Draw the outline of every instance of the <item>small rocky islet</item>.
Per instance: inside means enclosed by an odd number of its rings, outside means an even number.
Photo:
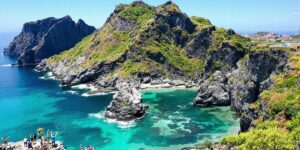
[[[5,54],[19,56],[18,65],[24,65],[37,64],[36,71],[51,72],[57,79],[61,80],[62,86],[68,87],[80,84],[92,84],[101,91],[117,91],[111,102],[106,109],[105,116],[111,118],[122,121],[129,121],[143,117],[149,108],[142,103],[140,89],[146,88],[195,87],[199,88],[198,94],[194,99],[193,104],[200,107],[219,106],[229,106],[240,115],[241,134],[226,138],[219,143],[222,145],[206,146],[222,149],[248,148],[251,139],[260,133],[261,137],[267,139],[268,135],[281,137],[277,134],[282,134],[288,141],[275,141],[279,149],[295,149],[299,140],[300,122],[299,84],[300,80],[300,56],[299,51],[286,48],[280,48],[260,47],[250,39],[242,36],[230,29],[219,28],[211,24],[209,20],[199,17],[190,17],[181,11],[177,5],[170,1],[157,7],[151,6],[141,1],[136,1],[128,5],[124,4],[118,5],[102,27],[96,30],[80,20],[76,25],[68,16],[61,19],[50,18],[30,23],[30,26],[42,26],[37,36],[28,32],[29,25],[25,24],[23,30],[5,50]],[[63,35],[59,32],[62,28],[55,30],[55,26],[67,19],[72,27],[67,29],[76,35]],[[62,38],[68,38],[74,37],[73,41],[65,45],[61,43]],[[47,41],[57,41],[52,43]]]

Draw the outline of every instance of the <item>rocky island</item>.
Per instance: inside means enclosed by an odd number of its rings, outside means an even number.
[[[241,134],[227,137],[221,141],[223,149],[232,148],[249,149],[254,143],[258,148],[273,149],[292,149],[298,146],[295,144],[299,141],[300,129],[300,104],[299,100],[300,82],[300,52],[289,48],[279,48],[261,47],[255,44],[251,39],[244,37],[230,29],[217,28],[207,19],[199,17],[190,17],[181,11],[177,5],[170,1],[157,7],[151,6],[141,1],[136,1],[131,4],[124,4],[118,5],[102,27],[86,37],[75,45],[76,41],[69,45],[69,50],[64,51],[67,47],[46,55],[40,55],[39,52],[49,52],[38,48],[42,45],[35,46],[24,44],[31,50],[23,52],[17,49],[20,43],[17,37],[5,53],[19,55],[21,64],[41,62],[35,68],[40,71],[51,72],[66,87],[87,83],[95,86],[101,91],[117,91],[105,112],[106,117],[124,121],[128,121],[143,117],[147,108],[142,102],[139,90],[144,88],[155,87],[199,87],[198,95],[194,99],[193,104],[200,107],[219,106],[229,106],[240,115]],[[34,57],[29,62],[22,58]],[[46,59],[40,60],[55,54],[59,54]],[[36,53],[27,56],[30,51]],[[273,137],[277,138],[273,140],[269,140]],[[35,43],[45,42],[42,40]]]
[[[72,20],[70,16],[66,16],[58,19],[52,17],[32,22],[25,23],[22,30],[20,34],[14,38],[14,39],[7,48],[5,48],[3,54],[8,55],[17,56],[18,58],[17,65],[34,65],[40,62],[41,60],[49,57],[71,48],[77,43],[84,37],[94,32],[95,28],[91,26],[89,26],[81,19],[76,23]]]

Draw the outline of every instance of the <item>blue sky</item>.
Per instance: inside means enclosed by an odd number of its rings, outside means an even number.
[[[300,30],[300,0],[172,0],[180,7],[182,11],[186,13],[190,16],[194,15],[204,17],[210,19],[212,23],[220,27],[231,28],[239,32],[271,31],[284,32],[295,31]],[[0,0],[0,32],[18,32],[21,30],[23,23],[52,16],[55,17],[61,17],[69,14],[75,21],[81,18],[87,23],[95,26],[98,28],[101,26],[117,4],[122,3],[131,3],[133,0]],[[147,3],[156,6],[167,1],[165,0],[143,0]]]

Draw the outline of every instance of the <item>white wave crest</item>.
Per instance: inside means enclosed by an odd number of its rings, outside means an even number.
[[[39,77],[39,79],[46,80],[57,80],[57,79],[53,74],[52,72],[47,72],[47,74],[43,76]]]
[[[67,91],[63,91],[66,93],[73,95],[78,95],[78,92],[77,91],[69,90]]]
[[[14,65],[10,64],[5,64],[0,66],[4,67],[12,67]]]
[[[127,128],[134,127],[136,124],[135,120],[129,121],[119,121],[115,119],[106,118],[104,115],[104,112],[103,111],[98,113],[89,114],[90,117],[93,117],[99,119],[103,119],[104,122],[111,124],[118,124],[116,125],[120,128]]]

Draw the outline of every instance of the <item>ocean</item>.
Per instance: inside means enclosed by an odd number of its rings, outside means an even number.
[[[106,107],[112,99],[112,94],[89,96],[86,95],[87,90],[82,85],[76,88],[62,89],[59,82],[48,77],[46,73],[35,72],[33,67],[13,67],[8,64],[15,63],[16,59],[0,54],[0,137],[9,137],[9,141],[19,141],[33,133],[40,127],[46,130],[56,131],[58,134],[58,140],[63,141],[68,150],[76,150],[88,145],[92,145],[97,149],[118,150],[153,149],[157,150],[180,149],[186,146],[192,146],[208,140],[217,141],[225,136],[229,134],[237,134],[239,130],[239,121],[234,112],[231,111],[229,107],[219,107],[201,108],[192,105],[192,101],[198,92],[194,89],[160,89],[146,90],[142,91],[143,102],[149,106],[147,113],[143,119],[128,123],[105,119],[102,114]],[[1,50],[4,46],[0,45]]]

